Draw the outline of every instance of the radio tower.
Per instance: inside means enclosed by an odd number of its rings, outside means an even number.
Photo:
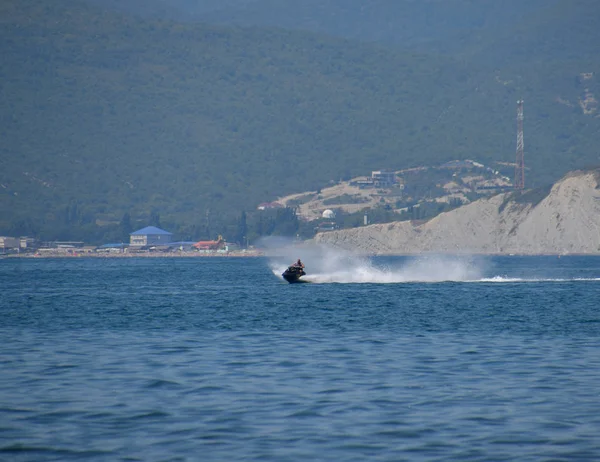
[[[514,188],[517,190],[523,190],[525,186],[524,157],[524,147],[523,124],[523,107],[524,101],[520,99],[517,103],[517,137],[516,158],[515,169]]]

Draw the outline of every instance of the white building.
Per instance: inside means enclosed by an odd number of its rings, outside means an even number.
[[[17,238],[12,237],[0,236],[0,249],[4,250],[9,249],[18,249],[20,246],[20,240]]]
[[[28,237],[21,237],[20,240],[20,248],[23,249],[31,249],[36,247],[36,243],[37,243],[36,239]]]

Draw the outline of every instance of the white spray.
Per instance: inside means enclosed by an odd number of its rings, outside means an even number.
[[[310,245],[303,243],[296,243],[280,239],[267,239],[262,242],[262,246],[267,249],[266,254],[269,258],[269,266],[275,275],[280,276],[285,268],[300,258],[305,265],[307,274],[303,279],[315,283],[396,283],[419,282],[470,281],[481,280],[483,262],[470,256],[440,256],[428,255],[417,257],[413,257],[389,264],[385,267],[369,258],[356,255],[349,252],[320,245]]]

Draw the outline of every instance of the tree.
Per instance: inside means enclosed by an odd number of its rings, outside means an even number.
[[[238,222],[238,226],[236,236],[236,241],[240,246],[244,246],[244,243],[247,242],[247,232],[248,234],[247,219],[246,212],[242,211],[240,218]]]
[[[299,228],[298,218],[296,214],[296,208],[287,207],[282,209],[278,209],[276,214],[273,233],[271,233],[275,235],[288,236],[295,236]]]
[[[120,222],[120,230],[121,238],[122,242],[129,241],[129,235],[132,231],[131,217],[130,216],[129,212],[125,212]]]
[[[159,228],[161,227],[160,221],[160,217],[159,213],[155,210],[152,210],[151,215],[150,213],[149,225],[151,226],[155,226]]]

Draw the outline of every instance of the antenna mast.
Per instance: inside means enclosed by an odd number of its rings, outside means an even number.
[[[517,137],[516,158],[515,169],[514,188],[518,190],[523,190],[525,186],[524,147],[523,124],[524,117],[523,112],[523,106],[524,102],[522,99],[517,102]]]

